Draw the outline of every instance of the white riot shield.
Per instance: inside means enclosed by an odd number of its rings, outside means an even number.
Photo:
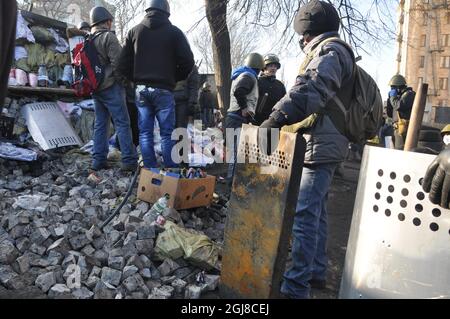
[[[362,164],[350,235],[340,293],[340,298],[450,298],[450,212],[432,204],[428,199],[428,195],[423,192],[421,185],[425,172],[436,156],[406,152],[374,147],[366,147]]]

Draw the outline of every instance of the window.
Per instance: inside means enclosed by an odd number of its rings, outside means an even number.
[[[440,58],[440,67],[443,68],[450,68],[450,56],[444,56]]]
[[[450,35],[448,34],[444,34],[442,37],[442,45],[446,47],[449,46]]]
[[[425,47],[426,45],[426,35],[421,35],[420,41],[420,45],[421,47]]]
[[[446,20],[447,24],[450,24],[450,12],[447,12],[446,15]]]
[[[429,18],[428,13],[424,13],[423,16],[422,24],[423,26],[427,26],[428,24],[428,20]]]
[[[448,78],[439,78],[439,89],[442,90],[447,90],[448,88]]]
[[[420,56],[419,61],[419,66],[420,68],[424,68],[425,66],[425,56]]]

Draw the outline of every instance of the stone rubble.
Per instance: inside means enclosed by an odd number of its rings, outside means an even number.
[[[132,180],[132,176],[120,172],[117,168],[98,172],[96,178],[89,178],[90,157],[74,152],[69,152],[54,159],[38,163],[22,163],[0,159],[0,285],[10,290],[24,289],[28,286],[35,286],[51,299],[141,299],[200,298],[202,293],[216,290],[219,282],[218,270],[206,276],[203,283],[196,282],[196,274],[203,270],[181,258],[173,260],[168,258],[162,260],[154,255],[155,242],[165,229],[142,219],[152,205],[137,200],[136,189],[118,216],[102,231],[98,228],[120,203]],[[222,198],[215,203],[211,207],[180,211],[167,208],[162,217],[182,227],[200,231],[220,246],[223,241],[224,226],[227,214],[226,201]]]

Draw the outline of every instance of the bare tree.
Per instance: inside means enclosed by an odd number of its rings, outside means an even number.
[[[115,12],[115,21],[117,34],[120,40],[123,42],[130,26],[130,21],[133,21],[136,16],[143,11],[143,7],[146,0],[109,0],[108,2],[115,7],[116,11]]]
[[[206,14],[213,36],[213,47],[217,52],[217,48],[221,49],[220,54],[214,54],[214,63],[216,71],[216,80],[221,82],[223,92],[230,92],[231,82],[222,80],[231,73],[231,51],[223,51],[228,50],[230,41],[228,30],[227,11],[228,6],[233,11],[239,13],[238,20],[245,19],[248,23],[266,30],[275,30],[278,40],[278,46],[287,48],[294,43],[295,35],[292,27],[295,16],[301,6],[307,3],[307,0],[278,0],[274,1],[260,0],[205,0],[206,8]],[[366,42],[377,43],[383,43],[395,36],[394,14],[387,10],[392,1],[398,4],[398,0],[372,0],[363,4],[359,1],[353,0],[327,0],[336,7],[340,14],[343,37],[357,50],[366,51]],[[222,106],[228,107],[229,101],[229,96],[218,96]],[[364,6],[364,10],[358,9]]]
[[[207,24],[202,24],[198,29],[195,36],[193,38],[193,43],[200,53],[202,58],[201,63],[202,67],[202,71],[208,74],[213,72],[214,67],[213,64],[212,43],[212,39],[211,32]]]

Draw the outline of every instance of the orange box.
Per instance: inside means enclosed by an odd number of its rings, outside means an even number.
[[[142,168],[140,178],[138,189],[138,199],[150,203],[154,203],[166,194],[170,194],[169,207],[179,210],[182,210],[201,207],[207,207],[211,205],[215,188],[216,178],[209,175],[205,178],[190,179],[178,178],[161,174]]]

